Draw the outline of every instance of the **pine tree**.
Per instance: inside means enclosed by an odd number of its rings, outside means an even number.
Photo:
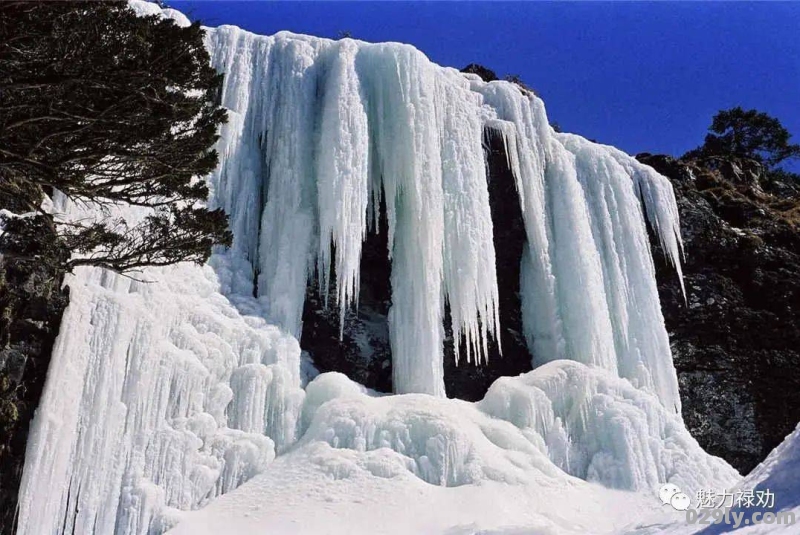
[[[37,211],[43,195],[57,190],[72,200],[89,204],[100,214],[109,214],[114,205],[124,203],[151,208],[149,215],[135,225],[109,216],[53,225],[74,255],[67,266],[94,265],[122,272],[148,265],[165,265],[184,260],[205,262],[213,244],[230,244],[231,237],[224,212],[203,207],[209,191],[201,178],[217,166],[217,154],[213,149],[219,127],[225,120],[225,112],[217,103],[222,78],[211,68],[199,24],[183,27],[156,16],[140,17],[124,2],[0,2],[0,195],[25,200],[29,211]]]
[[[754,109],[745,110],[739,106],[726,110],[722,110],[713,117],[709,131],[702,146],[686,154],[686,157],[733,156],[751,159],[763,164],[768,168],[777,166],[789,159],[800,157],[800,145],[790,143],[791,135],[778,119]]]

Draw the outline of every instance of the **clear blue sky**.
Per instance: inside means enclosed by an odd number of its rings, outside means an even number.
[[[397,41],[413,44],[436,63],[460,68],[475,61],[495,71],[498,75],[517,74],[545,100],[549,116],[565,129],[633,153],[644,151],[679,154],[701,143],[713,114],[720,109],[739,105],[764,111],[779,118],[794,136],[793,142],[800,142],[800,2],[723,3],[719,2],[642,3],[433,2],[249,2],[181,0],[168,4],[209,26],[233,24],[263,35],[283,30],[335,38],[342,30],[366,41]]]

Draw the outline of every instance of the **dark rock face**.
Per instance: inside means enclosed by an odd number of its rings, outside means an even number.
[[[686,254],[684,265],[687,300],[686,304],[672,270],[663,261],[663,254],[655,253],[659,291],[681,389],[684,419],[690,431],[706,450],[721,457],[746,474],[792,431],[800,419],[800,227],[800,198],[794,185],[766,182],[763,168],[753,161],[732,159],[676,160],[667,156],[638,155],[639,159],[672,180],[678,202]]]
[[[484,82],[489,82],[499,80],[495,72],[481,65],[474,63],[472,63],[461,69],[461,72],[467,73],[476,74],[481,77]]]
[[[11,533],[17,504],[17,494],[23,467],[29,424],[38,403],[44,385],[52,348],[68,298],[67,289],[62,289],[63,273],[59,267],[68,257],[68,252],[58,240],[48,219],[44,215],[35,217],[7,219],[3,222],[5,232],[0,241],[0,533]],[[0,207],[18,213],[27,211],[12,199],[0,199]]]
[[[385,217],[385,210],[381,207],[381,217],[377,231],[369,233],[362,249],[360,293],[357,310],[347,310],[342,328],[334,283],[329,290],[327,304],[317,284],[310,285],[306,293],[303,315],[303,325],[300,346],[311,355],[315,366],[320,372],[337,371],[366,386],[382,392],[391,392],[392,384],[391,352],[387,317],[391,302],[391,287],[390,282],[391,264],[388,258],[388,224]]]

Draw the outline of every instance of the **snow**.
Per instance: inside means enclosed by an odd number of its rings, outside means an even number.
[[[489,534],[581,535],[607,533],[630,522],[631,511],[636,510],[638,515],[657,513],[658,502],[633,493],[606,489],[587,483],[564,484],[559,480],[542,477],[519,487],[491,481],[479,486],[442,487],[427,484],[402,472],[402,463],[387,452],[361,454],[348,450],[333,450],[328,446],[320,445],[278,459],[265,474],[205,509],[188,514],[171,533],[178,535],[233,533],[244,535],[255,533],[286,534],[403,534],[414,533],[460,535]],[[578,503],[582,514],[575,515]]]
[[[743,509],[739,508],[734,511],[750,513],[754,511],[789,512],[800,522],[800,424],[796,429],[757,467],[738,485],[737,489],[760,491],[770,491],[775,495],[774,508],[759,507]],[[789,535],[798,532],[798,526],[761,525],[745,528],[740,531],[741,535],[770,534],[782,534]],[[707,533],[714,533],[713,529]]]
[[[40,214],[37,212],[27,212],[19,214],[10,211],[6,209],[0,209],[0,236],[2,236],[3,226],[3,221],[10,219],[21,219],[35,217]]]
[[[430,485],[403,472],[402,462],[387,452],[358,453],[350,450],[335,450],[325,445],[318,445],[278,459],[265,474],[205,509],[188,514],[171,533],[178,535],[198,535],[228,533],[247,535],[253,533],[288,534],[403,534],[414,533],[460,535],[499,533],[578,535],[606,533],[630,521],[628,512],[618,506],[621,502],[640,511],[657,509],[658,503],[633,493],[609,490],[590,484],[568,484],[542,477],[523,486],[513,486],[492,481],[478,486],[443,487]],[[578,502],[584,514],[575,516]]]
[[[650,396],[634,390],[629,384],[579,364],[559,361],[519,377],[499,379],[482,402],[475,404],[410,395],[370,399],[358,386],[335,374],[324,374],[318,379],[339,388],[340,394],[316,412],[317,436],[309,433],[292,452],[278,458],[268,471],[203,509],[184,515],[172,533],[197,535],[227,533],[242,535],[254,533],[287,534],[305,533],[344,534],[359,533],[382,534],[439,533],[450,535],[575,535],[579,534],[674,535],[738,533],[744,535],[795,534],[798,525],[763,524],[758,526],[687,525],[685,514],[659,502],[656,485],[639,492],[610,488],[571,477],[548,466],[534,448],[527,451],[522,444],[539,442],[530,432],[546,423],[530,404],[531,394],[543,386],[564,387],[555,381],[573,380],[584,388],[593,383],[598,390],[588,410],[574,412],[585,417],[599,408],[607,421],[586,437],[591,440],[619,437],[606,422],[625,413],[630,401],[644,413],[652,409],[661,423],[644,430],[645,434],[659,428],[668,434],[650,438],[629,434],[644,443],[668,445],[659,458],[678,461],[669,468],[675,476],[667,479],[690,496],[695,507],[695,492],[701,489],[771,491],[775,496],[774,507],[733,508],[730,513],[776,512],[790,512],[800,519],[800,426],[745,479],[737,478],[724,462],[704,455],[678,422]],[[438,444],[422,431],[438,426],[437,434],[458,435],[476,449],[464,457],[472,460],[473,466],[457,463],[445,464],[452,475],[461,472],[473,482],[452,481],[456,486],[424,483],[427,472],[413,473],[421,464],[414,460],[411,445],[429,450]],[[353,424],[367,420],[372,429],[366,436],[387,438],[386,427],[408,438],[405,455],[375,441],[363,441],[356,449],[344,449],[339,437],[354,437]],[[506,407],[514,426],[503,426],[504,419],[484,418],[491,406]],[[450,447],[447,452],[452,461],[465,451],[463,447]],[[604,397],[615,390],[611,404]],[[516,480],[514,473],[525,474]]]
[[[17,217],[17,214],[5,209],[0,210],[0,238],[2,238],[4,231],[4,220],[12,218]]]
[[[691,493],[707,486],[730,487],[740,479],[727,464],[704,453],[676,416],[662,406],[657,398],[602,370],[571,361],[554,361],[522,376],[498,379],[482,402],[470,403],[416,394],[374,397],[341,374],[322,374],[309,385],[302,415],[309,428],[292,451],[277,459],[265,473],[199,511],[186,514],[173,533],[262,533],[266,525],[271,533],[471,533],[517,525],[518,533],[612,533],[628,525],[635,510],[637,522],[654,519],[664,522],[671,517],[659,504],[655,490],[668,481]]]
[[[314,415],[296,450],[316,441],[340,448],[367,451],[389,448],[405,457],[411,472],[429,483],[445,486],[471,485],[486,480],[519,483],[527,480],[531,471],[555,477],[562,472],[624,490],[649,490],[668,480],[688,490],[710,482],[731,483],[733,471],[721,461],[706,456],[684,428],[679,418],[663,407],[655,397],[602,370],[571,361],[555,361],[520,376],[497,379],[482,402],[471,404],[455,400],[439,400],[423,395],[373,397],[357,391],[357,386],[339,373],[334,379],[323,373],[309,385],[308,392],[317,392],[316,383],[325,381],[328,398],[333,391],[343,394],[303,409],[304,420]]]
[[[213,65],[226,74],[221,98],[230,115],[218,145],[220,166],[208,179],[211,206],[225,208],[235,237],[231,249],[216,251],[206,266],[180,265],[133,274],[137,280],[86,267],[67,278],[71,297],[54,350],[42,399],[32,424],[20,497],[18,533],[142,534],[147,533],[290,533],[617,533],[670,525],[674,516],[657,501],[657,487],[668,481],[687,491],[738,484],[738,475],[722,461],[704,453],[682,425],[676,377],[658,301],[647,235],[648,223],[679,271],[681,246],[674,195],[668,180],[619,151],[550,129],[542,100],[506,82],[487,83],[434,64],[413,47],[394,43],[372,44],[346,39],[333,41],[283,32],[266,38],[225,25],[207,32]],[[532,373],[498,380],[480,403],[445,399],[442,368],[445,306],[450,308],[454,335],[467,343],[464,359],[482,361],[498,328],[495,257],[482,141],[485,130],[503,138],[516,182],[528,241],[521,264],[524,332],[535,357]],[[360,250],[366,233],[376,231],[381,198],[387,207],[392,294],[389,324],[396,395],[379,395],[337,373],[315,375],[297,343],[306,288],[315,276],[334,307],[358,306]],[[97,216],[56,196],[53,208],[59,218]],[[136,11],[187,20],[170,10],[134,1]],[[147,212],[122,205],[116,214],[134,222]]]
[[[775,497],[769,507],[756,504],[748,506],[744,504],[726,508],[733,524],[733,515],[739,516],[742,525],[735,527],[729,524],[703,525],[687,526],[685,522],[675,521],[663,524],[658,524],[633,531],[629,535],[688,535],[692,534],[715,535],[726,533],[735,533],[739,535],[795,535],[800,529],[797,523],[800,519],[800,441],[800,425],[759,465],[734,487],[717,487],[709,486],[707,490],[714,490],[720,493],[725,490],[732,493],[752,491],[756,493],[769,491]],[[764,523],[757,525],[746,525],[744,520],[751,521],[753,513],[760,513],[762,521],[766,513],[785,515],[793,515],[795,522],[790,524],[788,518],[780,523],[774,517],[771,523]],[[682,513],[676,516],[680,519],[686,519]],[[693,507],[698,503],[693,499]],[[705,509],[697,509],[699,513]]]
[[[5,233],[5,221],[12,219],[21,219],[35,217],[40,214],[37,212],[29,212],[18,214],[6,209],[0,209],[0,240]],[[0,262],[4,261],[3,260],[4,256],[0,251]]]

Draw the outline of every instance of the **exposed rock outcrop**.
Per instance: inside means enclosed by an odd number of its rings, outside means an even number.
[[[495,81],[499,79],[495,72],[481,65],[474,63],[472,63],[461,69],[461,72],[473,74],[477,74],[483,81],[488,82]]]
[[[392,378],[391,353],[387,315],[391,304],[391,288],[390,283],[391,265],[387,255],[388,247],[387,223],[385,219],[385,211],[382,206],[378,232],[369,232],[362,250],[360,291],[357,310],[349,309],[345,314],[344,323],[340,322],[339,308],[336,302],[335,276],[331,276],[332,286],[328,292],[328,303],[316,283],[308,286],[303,313],[303,326],[300,344],[303,349],[311,354],[316,368],[321,372],[337,371],[364,385],[382,392],[390,392]]]
[[[672,180],[678,202],[685,249],[684,271],[688,299],[685,303],[671,269],[663,261],[663,255],[656,254],[659,291],[681,389],[684,419],[690,431],[706,450],[721,457],[746,474],[790,433],[800,419],[800,250],[800,200],[797,184],[769,181],[764,169],[756,162],[744,159],[716,158],[683,161],[664,156],[641,154],[638,158]]]

